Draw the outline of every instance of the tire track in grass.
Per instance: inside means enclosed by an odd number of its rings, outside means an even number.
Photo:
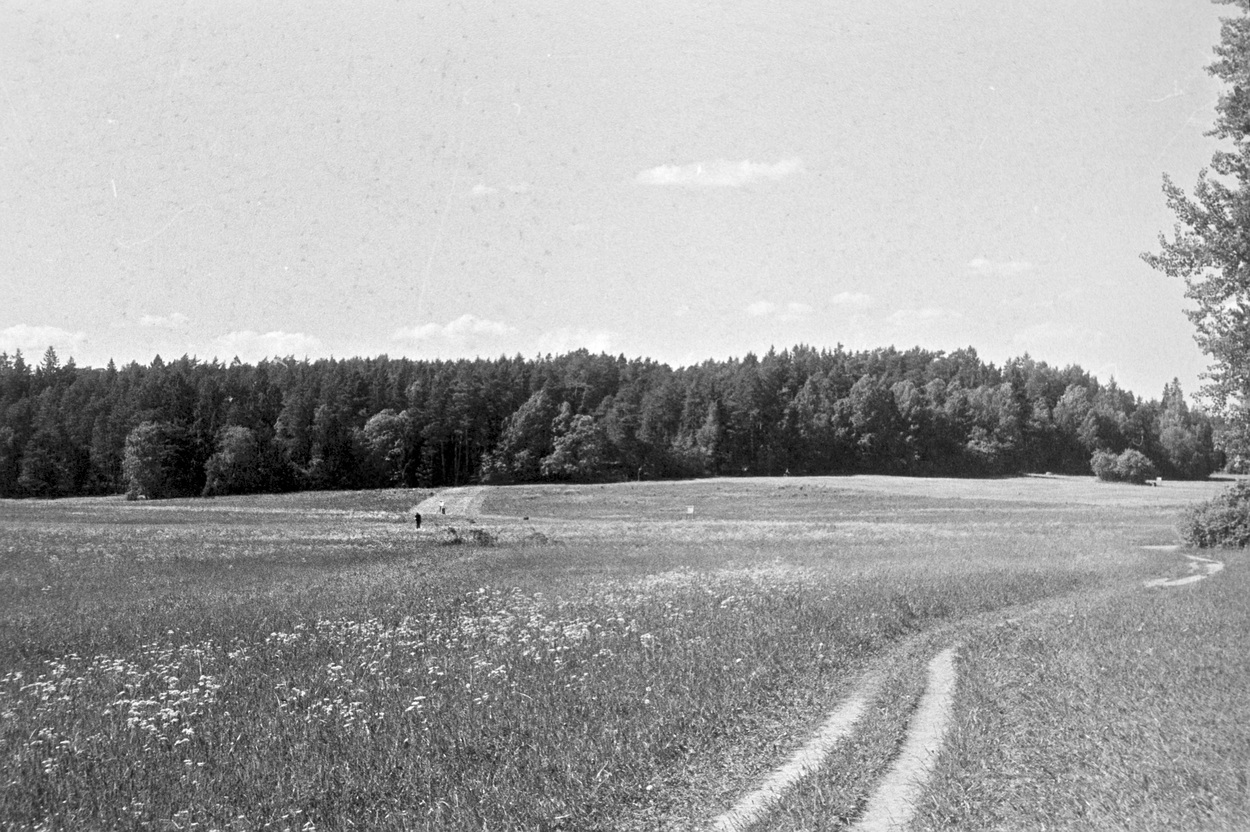
[[[883,832],[903,829],[911,817],[916,801],[923,792],[950,723],[956,676],[954,664],[955,647],[942,651],[929,662],[926,689],[908,725],[902,749],[870,798],[865,812],[852,828],[858,832]],[[820,769],[835,747],[850,738],[857,722],[881,688],[882,680],[879,674],[865,674],[846,701],[833,712],[820,729],[785,765],[775,771],[755,790],[742,799],[730,810],[714,819],[711,828],[717,832],[745,832],[764,819],[803,778]]]
[[[1164,578],[1158,578],[1144,581],[1143,585],[1148,588],[1163,587],[1176,587],[1195,583],[1222,571],[1226,567],[1223,562],[1208,559],[1192,555],[1185,555],[1190,562],[1188,568],[1193,574],[1184,577],[1172,579]]]
[[[903,733],[903,747],[882,775],[868,774],[859,778],[863,795],[874,780],[879,781],[854,822],[849,814],[832,817],[813,806],[813,811],[790,805],[797,799],[803,800],[803,789],[816,788],[818,800],[823,803],[818,771],[831,776],[831,765],[855,767],[867,722],[854,721],[817,756],[810,753],[819,746],[815,737],[759,787],[724,814],[716,817],[708,828],[721,832],[744,832],[748,830],[825,828],[820,820],[812,827],[813,818],[822,818],[834,827],[862,832],[903,831],[914,818],[932,779],[941,750],[955,717],[954,700],[957,677],[955,662],[957,647],[949,647],[929,661],[925,688]],[[1029,604],[1015,605],[948,622],[917,636],[919,650],[927,652],[943,641],[973,637],[987,627],[1016,626],[1023,617],[1043,615],[1071,606],[1076,598],[1095,598],[1125,591],[1124,585],[1087,588]],[[878,681],[876,694],[863,693],[870,672],[882,680],[884,670],[896,665],[901,655],[894,651],[875,662],[874,670],[860,676],[848,699],[834,714],[853,710],[852,700],[861,695],[870,697],[864,706],[870,714],[881,690],[891,688],[887,681]],[[1209,567],[1216,564],[1209,574],[1221,571],[1223,563],[1189,556]],[[816,736],[823,734],[836,719],[831,715]],[[792,812],[789,818],[776,817],[778,812]],[[848,758],[839,764],[831,762],[840,755]],[[1164,546],[1142,547],[1161,550]]]
[[[756,825],[755,832],[809,832],[828,829],[847,829],[862,813],[872,790],[890,768],[905,737],[907,727],[927,686],[926,669],[929,661],[947,639],[933,639],[921,636],[904,645],[877,666],[884,672],[881,686],[849,738],[832,749],[819,769],[801,782],[776,805],[766,820]]]
[[[955,648],[951,647],[942,651],[929,663],[927,688],[908,726],[906,740],[897,758],[869,800],[866,811],[852,827],[853,832],[901,832],[908,824],[931,775],[943,742],[952,720],[952,704],[956,685]]]
[[[811,739],[791,757],[787,763],[769,775],[757,789],[743,798],[731,809],[713,820],[711,828],[717,832],[744,832],[767,815],[786,793],[804,777],[817,770],[834,747],[848,737],[880,686],[880,678],[874,675],[865,675],[856,686],[849,698],[833,712]]]
[[[879,707],[883,689],[892,700],[898,696],[896,673],[902,664],[909,663],[908,654],[913,654],[916,664],[906,671],[913,684],[926,690],[907,693],[912,719],[897,718],[894,737],[910,737],[909,727],[920,725],[921,701],[932,702],[939,687],[944,688],[948,726],[953,720],[955,677],[953,666],[954,647],[928,661],[928,665],[948,663],[951,677],[938,686],[932,677],[921,680],[924,657],[942,645],[979,637],[989,628],[1017,625],[1022,618],[1069,609],[1077,596],[1101,596],[1124,588],[1097,585],[1027,603],[1013,604],[941,623],[874,657],[850,688],[852,699],[870,676],[879,679],[878,692],[868,703],[869,719],[854,726],[851,736],[835,744],[809,777],[801,777],[770,798],[766,812],[761,805],[748,816],[737,812],[749,798],[744,798],[729,811],[706,821],[632,826],[628,829],[711,829],[739,832],[752,827],[757,830],[772,829],[855,828],[853,817],[865,822],[872,783],[885,780],[885,773],[896,767],[891,762],[870,767],[875,771],[862,771],[864,743],[874,743],[864,737],[877,722],[872,710]],[[838,791],[836,815],[829,814],[828,794]],[[914,791],[917,798],[928,787],[931,770],[925,774],[925,783]],[[878,748],[898,747],[896,738]],[[898,760],[902,756],[886,753],[884,758]],[[828,784],[819,782],[826,777],[833,778]]]

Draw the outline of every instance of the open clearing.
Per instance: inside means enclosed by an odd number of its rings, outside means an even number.
[[[629,830],[741,828],[780,830],[843,829],[872,822],[872,799],[914,742],[933,751],[923,785],[905,794],[912,829],[1237,829],[1250,827],[1250,732],[1247,579],[1242,552],[1217,553],[1223,572],[1174,588],[1143,584],[1188,578],[1189,552],[1172,550],[1176,511],[1222,486],[1203,482],[1142,488],[1060,476],[978,481],[851,477],[704,480],[695,482],[307,494],[138,503],[109,498],[0,503],[0,820],[6,828]],[[907,730],[932,708],[932,661],[950,656],[948,728],[937,741]],[[859,692],[857,716],[829,729],[829,722]],[[811,753],[823,726],[838,736]],[[410,519],[415,505],[426,506],[420,531]]]

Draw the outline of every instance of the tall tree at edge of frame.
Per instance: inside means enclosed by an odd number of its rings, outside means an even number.
[[[1200,171],[1192,198],[1165,176],[1163,187],[1167,203],[1177,218],[1171,241],[1160,234],[1161,252],[1141,255],[1153,269],[1186,280],[1186,295],[1197,307],[1185,312],[1196,327],[1195,341],[1214,360],[1204,377],[1208,383],[1201,389],[1229,425],[1220,443],[1231,456],[1250,457],[1250,0],[1214,0],[1219,3],[1238,6],[1242,14],[1222,20],[1220,43],[1215,48],[1217,59],[1206,70],[1225,84],[1216,106],[1215,125],[1208,134],[1231,144],[1231,149],[1219,149],[1213,155],[1210,168]]]

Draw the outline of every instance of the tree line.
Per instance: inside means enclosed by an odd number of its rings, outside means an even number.
[[[1166,477],[1203,477],[1223,462],[1213,445],[1214,423],[1203,411],[1188,407],[1178,383],[1167,384],[1160,401],[1146,401],[1075,366],[1053,367],[1025,356],[996,367],[969,348],[955,351],[818,349],[803,346],[675,369],[652,360],[577,351],[553,357],[423,361],[387,358],[205,362],[192,358],[92,369],[61,362],[51,347],[34,368],[20,355],[0,354],[0,497],[39,497],[120,493],[151,498],[292,490],[557,481],[600,481],[734,475],[871,473],[977,476],[1030,472],[1089,473],[1092,455],[1139,451]]]

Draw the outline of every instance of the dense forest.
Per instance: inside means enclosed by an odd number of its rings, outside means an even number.
[[[734,475],[874,473],[975,476],[1028,472],[1089,473],[1091,456],[1137,450],[1166,477],[1202,477],[1219,465],[1210,418],[1187,405],[1177,382],[1167,385],[1160,401],[1145,401],[1074,366],[1059,369],[1024,356],[997,368],[969,348],[953,352],[883,349],[857,352],[800,347],[676,369],[655,361],[576,352],[554,357],[431,361],[379,358],[207,363],[192,358],[82,370],[49,349],[35,367],[20,355],[0,354],[0,497],[122,493],[147,497],[316,489],[554,481],[596,481]]]

